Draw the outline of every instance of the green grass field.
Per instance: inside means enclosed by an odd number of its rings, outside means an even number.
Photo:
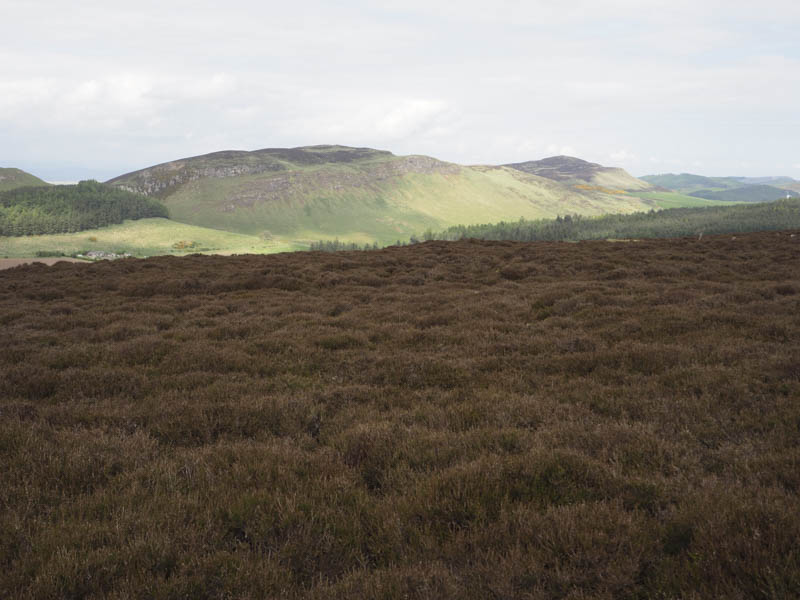
[[[61,252],[67,255],[93,250],[100,250],[119,253],[129,253],[137,257],[167,254],[207,253],[222,254],[274,253],[299,249],[295,245],[280,241],[266,241],[257,237],[189,225],[161,218],[152,218],[125,222],[119,225],[67,234],[14,237],[0,237],[0,257],[14,258],[35,256],[37,252]]]

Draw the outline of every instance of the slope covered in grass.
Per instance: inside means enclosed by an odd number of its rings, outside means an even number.
[[[20,169],[14,168],[0,168],[0,192],[22,187],[39,186],[46,186],[51,185],[46,182]]]
[[[657,191],[653,192],[641,192],[636,194],[640,198],[652,202],[656,208],[663,209],[690,207],[719,206],[726,204],[735,204],[734,200],[714,200],[698,197],[676,192],[670,192]]]
[[[169,257],[87,265],[28,266],[0,272],[0,323],[6,336],[0,359],[0,598],[426,598],[472,600],[491,598],[797,598],[800,594],[799,514],[800,330],[800,236],[771,234],[627,243],[525,244],[506,242],[444,242],[350,254],[294,253],[260,257]]]
[[[655,186],[686,194],[700,190],[706,189],[711,190],[720,190],[731,189],[744,186],[743,182],[737,178],[729,177],[709,177],[686,173],[677,174],[669,173],[668,174],[650,175],[639,178]]]
[[[0,257],[29,257],[45,254],[61,254],[68,255],[94,250],[118,253],[129,253],[135,256],[150,256],[162,254],[183,254],[197,252],[210,252],[223,254],[244,253],[260,253],[293,250],[295,247],[282,243],[245,235],[188,225],[161,218],[153,218],[125,222],[121,224],[76,233],[17,237],[0,237]]]
[[[717,191],[707,190],[693,191],[691,195],[695,197],[718,201],[749,202],[768,202],[789,197],[797,198],[800,193],[790,190],[767,185],[749,185],[739,188]]]
[[[460,223],[470,224],[509,218],[542,218],[570,212],[590,215],[647,209],[649,205],[633,195],[580,180],[564,183],[506,167],[466,167],[423,156],[395,156],[388,152],[337,146],[321,146],[291,149],[273,149],[251,152],[225,152],[175,161],[113,179],[110,184],[159,196],[169,208],[171,217],[182,222],[254,235],[268,235],[289,240],[344,239],[348,241],[390,243],[430,229],[438,229]]]
[[[232,179],[205,179],[190,183],[165,199],[172,217],[179,221],[256,235],[266,232],[277,238],[307,240],[340,238],[348,241],[390,243],[424,231],[458,223],[470,224],[505,218],[512,214],[516,218],[552,217],[570,211],[593,215],[614,211],[628,212],[645,209],[647,205],[635,197],[613,197],[599,194],[591,195],[563,188],[553,182],[516,173],[506,168],[460,169],[454,173],[408,173],[385,180],[377,180],[356,185],[331,184],[323,188],[316,182],[330,178],[337,182],[348,179],[341,168],[335,170],[321,169],[293,176],[295,188],[280,199],[251,200],[267,187],[277,185],[274,177],[260,176]],[[219,210],[219,197],[232,198],[241,205],[231,210]]]

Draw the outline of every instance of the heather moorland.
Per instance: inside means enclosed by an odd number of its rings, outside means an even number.
[[[800,596],[800,402],[800,236],[795,231],[616,243],[436,242],[366,252],[167,257],[86,264],[26,265],[0,272],[0,481],[0,596],[10,598],[684,598],[790,598]]]

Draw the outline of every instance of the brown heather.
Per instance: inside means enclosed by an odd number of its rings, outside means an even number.
[[[225,257],[158,258],[86,265],[24,266],[0,272],[0,598],[179,598],[750,599],[800,598],[800,235],[771,233],[625,243],[436,242],[372,252]]]

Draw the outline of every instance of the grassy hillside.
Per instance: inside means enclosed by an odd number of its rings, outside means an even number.
[[[788,197],[799,197],[800,193],[767,185],[747,185],[739,188],[718,191],[706,190],[697,191],[690,194],[692,196],[716,201],[741,202],[768,202]]]
[[[639,178],[655,186],[686,194],[704,189],[717,191],[731,189],[741,187],[745,184],[737,178],[729,177],[708,177],[686,173],[678,174],[670,174],[650,175]]]
[[[797,438],[800,421],[800,236],[769,234],[613,243],[434,242],[373,252],[336,254],[299,253],[254,257],[167,257],[110,264],[31,266],[0,272],[0,451],[0,599],[185,599],[387,600],[790,599],[800,597],[800,449]]]
[[[766,195],[760,196],[758,189],[765,190],[769,188],[788,190],[800,193],[800,182],[788,177],[775,176],[767,177],[708,177],[684,173],[679,175],[673,174],[650,175],[639,178],[656,186],[687,195],[695,195],[700,192],[704,198],[727,201],[767,201],[786,196],[774,196],[774,192],[770,191],[771,198]],[[730,190],[731,194],[713,195],[709,192],[721,192]]]
[[[774,187],[777,187],[795,192],[800,193],[800,181],[796,181],[791,183],[787,183],[775,184]]]
[[[733,200],[714,200],[702,198],[676,192],[665,192],[657,191],[655,192],[640,192],[635,194],[640,198],[651,202],[656,208],[665,209],[687,207],[718,206],[721,204],[733,204],[737,202]]]
[[[0,192],[10,190],[21,187],[36,186],[46,186],[50,184],[26,172],[16,168],[0,168]]]
[[[292,241],[304,241],[335,238],[362,243],[375,242],[386,244],[431,229],[438,229],[460,223],[470,224],[509,218],[546,218],[570,212],[591,215],[647,209],[651,205],[619,189],[618,170],[608,169],[601,183],[578,180],[566,183],[532,175],[506,167],[465,167],[422,156],[395,156],[387,152],[337,146],[322,146],[291,149],[270,149],[253,152],[225,152],[175,161],[116,178],[109,183],[160,197],[168,207],[172,219],[196,225]]]
[[[153,218],[125,222],[121,224],[77,233],[15,237],[0,237],[0,257],[30,257],[40,253],[60,253],[70,255],[91,250],[100,250],[118,253],[129,253],[135,256],[148,256],[164,254],[209,253],[229,254],[248,253],[266,253],[293,250],[295,246],[279,242],[262,240],[257,237],[193,226],[161,218]]]
[[[281,197],[259,199],[260,191],[282,185],[282,176],[261,175],[231,179],[205,179],[189,183],[164,200],[173,218],[179,221],[250,234],[268,233],[282,239],[307,240],[339,238],[351,241],[389,243],[423,231],[461,223],[470,224],[505,218],[526,218],[551,217],[569,212],[593,215],[611,212],[629,212],[646,208],[645,203],[633,196],[614,196],[597,193],[589,194],[503,168],[476,169],[464,167],[453,173],[405,173],[392,178],[362,181],[363,173],[349,173],[342,168],[324,168],[292,175],[294,187],[284,191]],[[227,199],[230,210],[220,209],[219,198]],[[348,185],[351,175],[358,183]]]
[[[781,188],[787,185],[791,185],[800,183],[792,178],[785,176],[768,176],[764,177],[735,177],[729,178],[740,182],[745,185],[769,185]]]

